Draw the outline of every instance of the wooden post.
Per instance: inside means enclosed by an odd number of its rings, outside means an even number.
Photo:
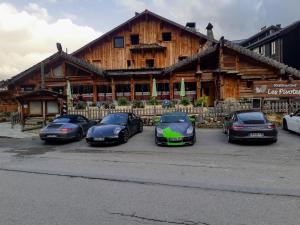
[[[131,76],[130,82],[131,96],[131,100],[132,102],[135,98],[135,85],[134,80]]]
[[[201,89],[202,83],[200,74],[197,79],[196,91],[197,99],[198,99],[202,96]]]
[[[150,88],[150,99],[152,95],[153,81],[153,79],[152,81],[153,77],[154,76],[150,75],[150,86],[149,84]]]
[[[42,102],[42,107],[43,113],[42,111],[43,115],[43,124],[45,127],[46,123],[46,102],[44,99]]]
[[[93,84],[93,102],[96,103],[98,98],[98,97],[97,94],[98,96],[97,90],[97,86],[94,82]]]
[[[112,96],[112,100],[115,101],[116,99],[116,92],[115,83],[113,78],[111,78],[111,82]]]
[[[174,98],[174,88],[173,83],[174,85],[172,77],[172,72],[170,75],[169,88],[170,100],[173,100]]]

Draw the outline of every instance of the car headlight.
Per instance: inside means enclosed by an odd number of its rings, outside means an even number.
[[[114,133],[115,135],[119,134],[122,129],[120,127],[116,127],[118,128],[115,128]]]
[[[87,132],[87,135],[85,136],[89,137],[92,136],[93,129],[91,128],[89,128]]]
[[[193,130],[193,126],[191,126],[187,129],[186,133],[188,134],[192,134],[194,129]]]
[[[156,130],[158,134],[163,134],[163,129],[162,129],[158,127],[157,126]]]

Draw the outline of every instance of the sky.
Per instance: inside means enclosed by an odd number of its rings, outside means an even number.
[[[141,12],[146,9],[183,25],[187,22],[195,22],[199,32],[206,33],[205,28],[209,21],[214,25],[213,31],[217,39],[223,36],[227,39],[232,40],[244,39],[258,32],[264,26],[280,24],[284,27],[300,19],[300,0],[294,0],[172,0],[28,0],[0,0],[0,80],[7,79],[25,70],[56,52],[56,43],[61,42],[64,49],[70,53],[74,51],[134,16],[135,12]]]

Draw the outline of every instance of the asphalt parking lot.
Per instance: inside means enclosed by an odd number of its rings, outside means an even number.
[[[50,214],[55,216],[55,224],[97,224],[101,220],[103,224],[208,224],[212,225],[235,224],[249,224],[296,225],[300,220],[300,136],[279,129],[278,143],[272,144],[251,143],[247,144],[230,144],[220,129],[197,129],[197,141],[194,146],[178,147],[160,147],[155,145],[153,127],[145,127],[144,132],[133,136],[126,144],[111,146],[91,147],[84,141],[54,144],[46,144],[37,137],[19,139],[9,138],[0,138],[0,202],[6,204],[0,204],[0,215],[5,224],[54,224],[43,219]]]

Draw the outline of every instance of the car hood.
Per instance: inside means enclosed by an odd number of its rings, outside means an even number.
[[[193,126],[189,123],[161,123],[156,127],[163,130],[163,134],[159,135],[159,134],[157,135],[162,136],[168,138],[175,138],[182,137],[187,135],[187,129],[191,126]]]
[[[114,131],[117,127],[118,128],[124,129],[126,127],[121,125],[103,124],[99,125],[93,126],[90,130],[89,134],[94,137],[103,137],[116,135],[114,133]]]

